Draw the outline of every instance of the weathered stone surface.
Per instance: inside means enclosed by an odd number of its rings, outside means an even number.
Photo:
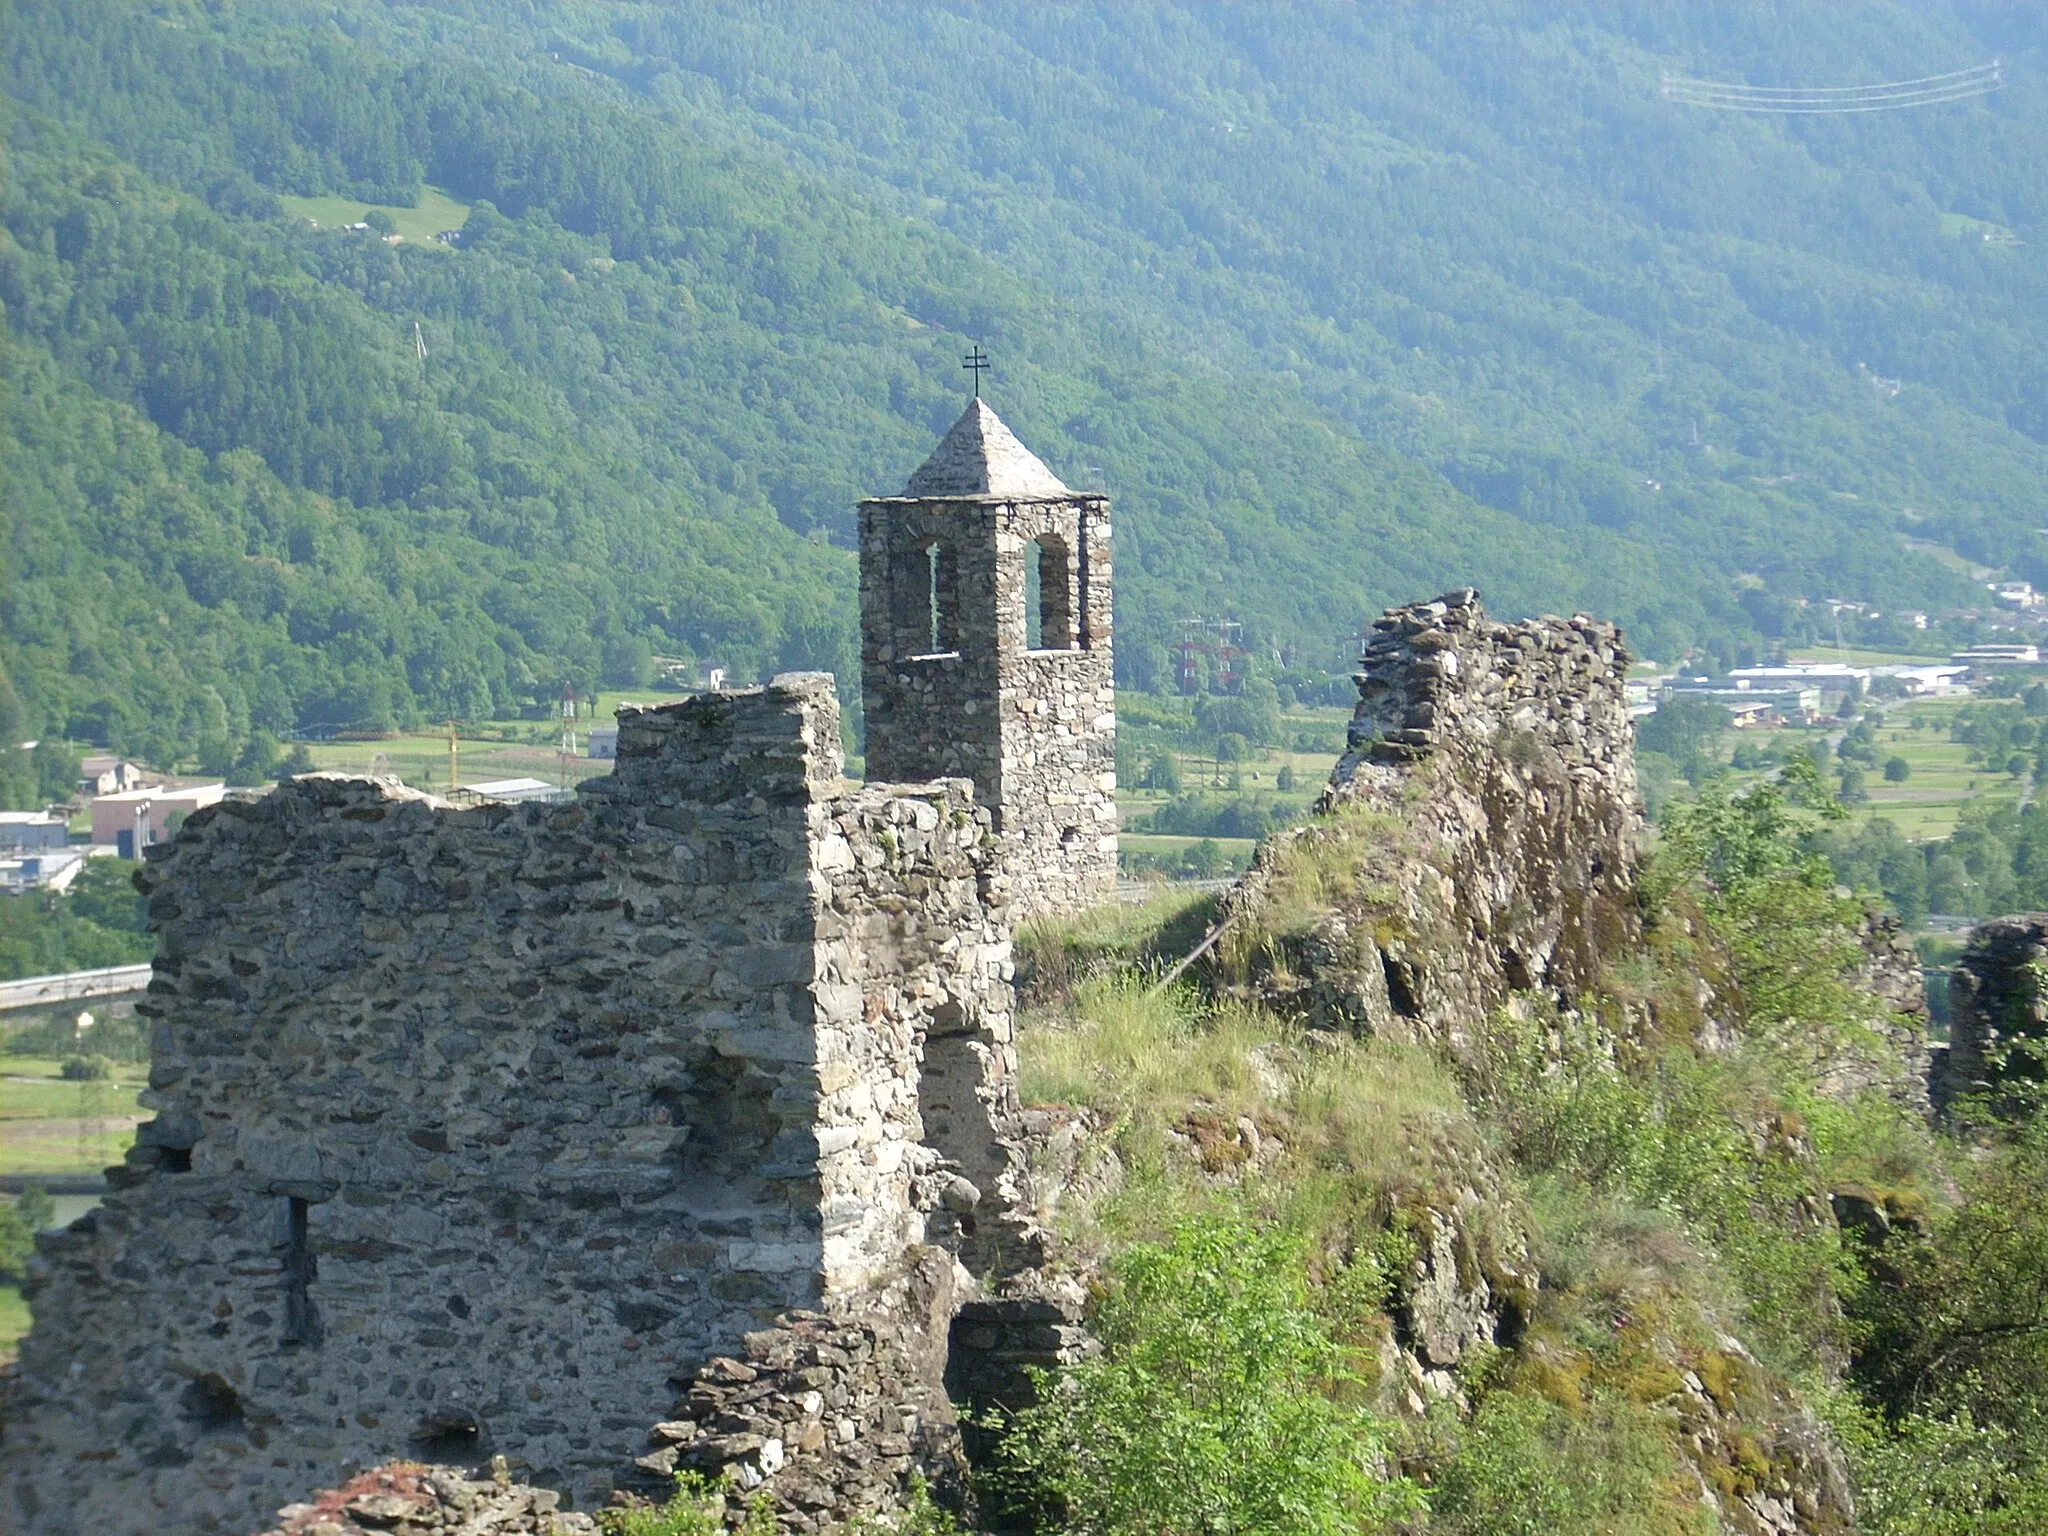
[[[911,498],[974,496],[1065,498],[1072,493],[1045,464],[1027,449],[987,403],[976,396],[923,465],[912,474],[902,494]]]
[[[362,1472],[338,1487],[279,1510],[276,1524],[261,1536],[463,1536],[595,1536],[599,1528],[591,1516],[561,1511],[558,1494],[512,1481],[501,1464],[493,1477],[481,1480],[454,1468],[399,1462]]]
[[[1931,1055],[1927,1039],[1927,995],[1920,958],[1896,916],[1869,909],[1863,917],[1856,937],[1866,957],[1857,980],[1860,991],[1876,1005],[1867,1021],[1869,1040],[1850,1043],[1821,1064],[1821,1088],[1832,1094],[1848,1098],[1867,1091],[1881,1091],[1924,1116],[1930,1109]]]
[[[909,1253],[904,1276],[870,1295],[856,1317],[794,1311],[745,1337],[742,1360],[711,1363],[696,1373],[674,1410],[694,1431],[679,1435],[663,1424],[649,1437],[662,1465],[647,1467],[644,1495],[659,1501],[672,1468],[730,1479],[735,1510],[743,1500],[767,1498],[783,1531],[812,1532],[842,1524],[853,1512],[895,1510],[909,1497],[914,1475],[948,1498],[958,1494],[964,1469],[959,1432],[945,1382],[949,1324],[974,1285],[946,1251],[928,1246]]]
[[[2043,1051],[2048,1049],[2048,912],[2005,916],[1977,925],[1949,982],[1950,1044],[1936,1072],[1934,1092],[1937,1107],[1946,1108],[1965,1095],[1995,1095],[2007,1082],[2040,1080],[2045,1075]]]
[[[1009,1207],[1015,1190],[1009,932],[990,821],[965,783],[848,786],[840,776],[837,711],[828,677],[786,676],[768,688],[622,714],[616,773],[582,786],[574,804],[454,808],[389,782],[313,774],[262,798],[196,814],[146,872],[160,928],[154,985],[158,1112],[102,1209],[44,1245],[33,1276],[38,1321],[8,1394],[4,1462],[17,1528],[51,1534],[248,1530],[294,1494],[396,1456],[474,1465],[502,1453],[515,1474],[591,1507],[646,1453],[645,1426],[677,1419],[671,1380],[720,1355],[743,1383],[742,1340],[793,1307],[858,1312],[928,1239],[965,1253],[980,1273],[1028,1259],[1035,1234]]]
[[[1348,745],[1316,810],[1381,820],[1389,832],[1351,883],[1359,898],[1330,912],[1305,933],[1283,937],[1286,953],[1253,958],[1274,1006],[1325,1024],[1465,1045],[1477,1026],[1518,992],[1541,992],[1569,1008],[1640,935],[1633,890],[1641,830],[1631,726],[1622,690],[1629,659],[1615,626],[1580,616],[1508,625],[1487,620],[1474,591],[1462,588],[1435,601],[1390,611],[1376,623],[1362,663]],[[1269,840],[1224,906],[1228,919],[1253,926],[1275,892],[1276,871],[1308,841],[1355,834],[1324,821]]]
[[[985,404],[977,401],[946,440],[959,454],[944,446],[899,498],[870,499],[860,506],[863,686],[869,777],[908,780],[967,777],[994,819],[1014,917],[1106,901],[1115,890],[1116,836],[1111,531],[1105,496],[1070,492],[1036,462],[1037,473],[1018,473],[1001,454],[990,460],[974,444],[1004,439],[1030,458]],[[1039,580],[1038,646],[1031,645],[1027,561]]]

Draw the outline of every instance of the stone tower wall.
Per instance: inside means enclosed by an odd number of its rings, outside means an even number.
[[[1000,1243],[1003,1223],[972,1215],[1006,1177],[1011,1057],[1008,938],[988,821],[964,783],[850,789],[841,778],[830,679],[794,676],[761,690],[622,715],[617,772],[582,786],[574,803],[455,809],[393,783],[318,775],[195,815],[147,869],[156,958],[151,1121],[102,1209],[44,1245],[35,1276],[36,1323],[6,1402],[7,1529],[62,1535],[255,1530],[287,1498],[393,1456],[472,1464],[492,1454],[586,1506],[601,1499],[696,1368],[789,1308],[850,1308],[920,1241]],[[944,1040],[929,1082],[922,1061],[934,1031]]]
[[[968,776],[995,817],[1014,911],[1020,917],[1106,900],[1115,890],[1116,838],[1111,532],[1106,498],[1081,495],[1050,499],[970,497],[874,499],[861,505],[863,672],[869,774],[886,780]],[[1027,562],[1038,539],[1064,557],[1042,585],[1045,648],[1028,647]],[[932,570],[928,548],[943,550],[939,566],[940,650],[932,651]]]

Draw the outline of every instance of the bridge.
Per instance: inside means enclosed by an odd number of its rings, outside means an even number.
[[[69,1002],[131,996],[141,994],[149,983],[152,966],[148,963],[26,978],[0,983],[0,1015],[21,1010],[49,1007]]]

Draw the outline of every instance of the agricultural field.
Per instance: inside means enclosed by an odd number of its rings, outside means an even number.
[[[133,1140],[135,1127],[148,1117],[135,1101],[146,1084],[147,1064],[115,1064],[111,1078],[79,1082],[61,1078],[61,1062],[52,1058],[0,1056],[0,1173],[63,1175],[95,1174],[120,1160]]]
[[[562,786],[608,772],[610,763],[588,758],[588,739],[592,727],[612,725],[618,706],[627,703],[646,705],[678,702],[688,694],[656,688],[628,691],[606,691],[584,706],[575,723],[577,755],[566,771],[560,757],[561,723],[554,719],[459,722],[456,727],[456,771],[461,785],[513,777],[537,777]],[[447,792],[450,764],[449,737],[446,727],[431,727],[384,739],[317,741],[303,744],[317,770],[395,775],[412,787],[436,793]]]
[[[1151,874],[1165,878],[1169,871],[1176,878],[1216,878],[1234,874],[1245,869],[1257,844],[1257,839],[1122,833],[1119,840],[1120,860],[1128,877],[1141,880]],[[1214,849],[1213,861],[1202,849]]]
[[[1847,806],[1854,823],[1879,818],[1889,820],[1908,841],[1937,841],[1953,833],[1966,806],[1985,797],[2002,797],[2016,801],[2029,794],[2029,774],[2012,775],[2002,766],[1972,760],[1971,746],[1951,739],[1950,728],[1962,709],[2019,709],[2018,702],[1976,698],[1903,701],[1889,707],[1875,732],[1877,769],[1863,769],[1864,799]],[[1727,731],[1719,737],[1718,760],[1727,763],[1744,744],[1770,758],[1805,748],[1819,736],[1838,744],[1842,731],[1798,729],[1778,731]],[[1903,782],[1887,782],[1882,766],[1893,757],[1905,761],[1909,774]]]
[[[1898,756],[1908,764],[1911,776],[1902,784],[1886,783],[1881,774],[1865,775],[1866,801],[1851,807],[1851,815],[1861,821],[1881,817],[1891,820],[1908,841],[1938,840],[1954,831],[1964,806],[1978,798],[1997,796],[2018,800],[2029,790],[2028,775],[2013,776],[1998,766],[1969,762],[1969,746],[1949,739],[1948,728],[1962,702],[1943,700],[1905,706],[1889,713],[1877,734],[1879,762]]]
[[[1121,862],[1126,876],[1204,877],[1213,858],[1204,843],[1222,854],[1225,869],[1241,869],[1262,834],[1300,819],[1323,787],[1341,749],[1349,711],[1335,708],[1290,708],[1279,712],[1269,732],[1270,745],[1211,737],[1195,725],[1184,702],[1125,698],[1121,698],[1118,799],[1121,822]]]
[[[138,1125],[147,1117],[135,1101],[146,1084],[147,1064],[115,1064],[112,1076],[98,1080],[66,1081],[58,1058],[0,1055],[0,1173],[57,1176],[95,1175],[123,1158]],[[0,1365],[12,1359],[30,1320],[27,1303],[16,1286],[0,1283]],[[63,1194],[56,1199],[56,1225],[75,1219],[96,1197]]]
[[[369,203],[335,196],[308,197],[284,196],[278,198],[290,216],[312,222],[322,230],[343,229],[366,218],[373,209],[389,216],[400,239],[424,245],[431,244],[433,236],[441,231],[462,228],[468,219],[470,208],[437,189],[430,187],[424,189],[419,204],[411,208]]]

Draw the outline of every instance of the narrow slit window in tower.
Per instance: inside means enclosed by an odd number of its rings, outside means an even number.
[[[920,632],[918,637],[924,654],[932,655],[950,653],[957,648],[954,605],[956,600],[953,550],[943,540],[935,540],[923,547],[924,565],[922,569],[924,600],[915,616]]]
[[[1024,566],[1024,585],[1023,604],[1026,631],[1025,642],[1027,650],[1045,649],[1043,596],[1044,592],[1044,546],[1034,540],[1026,546]]]
[[[310,1287],[317,1274],[316,1261],[310,1245],[309,1221],[310,1205],[306,1198],[288,1197],[283,1263],[283,1279],[285,1322],[283,1342],[288,1345],[310,1346],[320,1342],[317,1312],[310,1295]]]

